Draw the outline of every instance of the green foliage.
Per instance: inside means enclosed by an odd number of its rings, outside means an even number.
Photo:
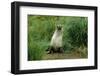
[[[67,35],[69,36],[67,36],[69,40],[69,44],[70,42],[72,46],[73,44],[74,47],[87,46],[87,18],[83,18],[83,16],[81,19],[81,17],[77,19],[70,22],[70,26],[68,30],[66,31],[68,32]]]
[[[48,47],[52,36],[55,30],[55,26],[58,24],[62,24],[63,26],[63,45],[64,51],[70,51],[74,48],[76,48],[74,47],[80,48],[80,46],[83,46],[87,48],[87,28],[88,30],[87,26],[88,22],[87,17],[82,17],[66,16],[67,17],[63,16],[40,16],[28,15],[28,60],[42,60],[43,56],[44,54],[45,56],[45,51]]]
[[[29,50],[28,54],[28,58],[30,58],[27,60],[41,60],[44,54],[45,54],[45,50],[47,46],[44,45],[47,43],[41,42],[33,42],[35,43],[30,42],[28,46],[28,50]],[[41,46],[40,47],[40,45],[41,45]]]

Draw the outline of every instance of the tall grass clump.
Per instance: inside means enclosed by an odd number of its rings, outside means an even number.
[[[45,54],[46,46],[42,44],[46,44],[42,42],[43,43],[35,42],[34,43],[30,43],[28,46],[28,52],[29,50],[28,55],[28,60],[41,60],[42,59],[44,54]],[[40,47],[40,45],[41,45],[41,46]]]
[[[44,55],[45,55],[45,51],[49,46],[50,41],[53,33],[55,29],[55,23],[56,17],[46,16],[40,16],[28,15],[28,60],[41,60]]]
[[[88,32],[87,27],[87,22],[86,18],[80,18],[74,21],[70,21],[72,22],[68,25],[70,25],[68,31],[67,29],[68,35],[67,33],[69,41],[69,42],[72,46],[77,47],[83,46],[87,46],[88,37],[88,33],[86,32]]]
[[[88,35],[87,37],[88,33],[87,29],[89,28],[87,28],[88,22],[87,17],[75,17],[71,16],[73,17],[69,16],[67,18],[66,16],[63,20],[63,23],[64,27],[63,25],[64,30],[63,35],[63,46],[65,50],[71,50],[73,48],[82,46],[86,46],[87,48]]]
[[[87,49],[88,45],[87,47],[88,42],[87,44],[88,40],[88,29],[87,24],[88,24],[87,20],[88,22],[87,18],[80,17],[80,18],[75,19],[77,20],[72,20],[69,25],[69,27],[67,31],[67,34],[68,42],[71,46],[71,48],[79,52],[80,53],[80,57],[87,57],[88,53],[87,51],[89,51]]]

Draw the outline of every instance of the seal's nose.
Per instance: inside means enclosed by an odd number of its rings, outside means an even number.
[[[58,26],[58,30],[61,30],[63,28],[60,26]]]
[[[61,27],[59,27],[58,30],[61,30]]]

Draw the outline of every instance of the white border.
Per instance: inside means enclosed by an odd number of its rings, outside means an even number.
[[[49,8],[37,7],[29,7],[21,6],[20,9],[20,70],[38,69],[51,68],[55,68],[68,67],[72,67],[87,66],[93,66],[94,64],[94,11],[86,10],[66,9]],[[54,15],[59,16],[83,16],[88,17],[88,59],[72,59],[56,60],[49,60],[33,61],[28,61],[27,56],[28,55],[27,52],[27,26],[28,28],[27,21],[27,16],[28,14],[39,15],[52,15],[56,16]]]

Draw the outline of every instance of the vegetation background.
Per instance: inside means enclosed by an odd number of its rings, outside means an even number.
[[[30,15],[26,16],[28,17],[28,60],[40,60],[57,59],[68,59],[83,58],[87,58],[88,56],[88,52],[87,48],[88,48],[87,44],[88,40],[88,19],[87,17],[83,17],[67,16],[51,16],[35,15]],[[61,24],[62,25],[64,30],[63,33],[63,44],[64,54],[55,54],[49,55],[51,54],[46,54],[46,50],[49,46],[52,36],[55,30],[55,26],[58,24]]]

